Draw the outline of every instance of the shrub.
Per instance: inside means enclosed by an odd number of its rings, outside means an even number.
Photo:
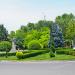
[[[6,52],[6,56],[7,58],[7,53],[10,51],[12,46],[10,42],[6,41],[2,41],[1,43],[0,41],[0,51],[5,51]]]
[[[52,44],[51,49],[54,54],[55,52],[55,48]]]
[[[51,50],[50,53],[50,57],[55,57],[55,55]]]
[[[72,44],[71,40],[66,40],[65,43],[65,47],[66,47],[70,48],[71,46],[71,42]]]
[[[33,41],[29,42],[28,47],[28,49],[37,50],[42,48],[42,45],[36,40],[31,40]]]
[[[0,51],[4,51],[9,52],[10,51],[12,46],[10,42],[6,41],[2,41],[1,43],[0,41]]]
[[[23,57],[23,53],[18,51],[17,53],[16,51],[16,56],[18,59],[22,59]]]

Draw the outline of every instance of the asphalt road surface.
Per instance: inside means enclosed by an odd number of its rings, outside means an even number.
[[[60,61],[62,62],[56,61],[48,61],[44,62],[46,61],[42,62],[10,62],[6,61],[5,63],[5,61],[1,61],[0,64],[0,75],[75,75],[75,61]]]

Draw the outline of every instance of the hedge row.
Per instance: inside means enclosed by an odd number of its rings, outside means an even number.
[[[41,54],[49,52],[49,50],[37,50],[39,51],[35,50],[33,51],[23,51],[23,56],[24,58],[29,57],[35,56]],[[10,56],[15,56],[16,54],[16,52],[12,52],[10,53],[11,52],[7,53],[7,55]],[[6,54],[6,53],[0,53],[0,57],[2,57],[6,56]]]
[[[56,53],[58,54],[62,54],[71,55],[75,56],[75,51],[71,51],[65,50],[57,50]]]
[[[12,52],[14,53],[8,53],[7,55],[10,56],[15,56],[16,54],[16,52]],[[6,54],[7,53],[0,53],[0,57],[6,56]]]
[[[48,50],[44,50],[38,51],[40,50],[37,51],[28,53],[24,54],[23,54],[20,52],[16,53],[17,58],[22,59],[32,57],[42,54],[47,53],[50,51]]]
[[[23,57],[24,58],[32,57],[42,54],[50,52],[48,50],[44,50],[44,51],[32,52],[33,53],[24,54]]]
[[[8,51],[7,56],[15,56],[16,54],[16,52],[9,52]],[[6,53],[0,53],[0,57],[6,56]],[[29,51],[23,51],[23,53],[29,53]]]

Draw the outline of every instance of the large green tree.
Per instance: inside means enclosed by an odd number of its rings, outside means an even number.
[[[66,33],[67,35],[66,31],[67,33],[67,29],[69,25],[70,21],[74,20],[75,18],[75,16],[72,14],[65,14],[67,13],[63,14],[62,16],[57,16],[55,21],[57,22],[55,23],[58,23],[62,29],[63,34],[65,39],[66,39]],[[70,23],[70,25],[71,25],[71,24]]]
[[[2,25],[0,25],[0,41],[3,41],[7,40],[8,36],[8,32],[4,26]]]
[[[13,40],[11,39],[15,38],[15,32],[13,31],[11,31],[9,35],[10,39]]]
[[[24,48],[23,47],[23,43],[25,35],[26,34],[21,31],[21,30],[17,30],[15,35],[16,43],[15,41],[17,49],[19,48],[20,49]]]

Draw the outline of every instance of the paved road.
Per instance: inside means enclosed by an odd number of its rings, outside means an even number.
[[[75,61],[65,61],[61,62],[57,61],[58,62],[52,61],[48,61],[44,62],[0,62],[0,75],[75,75]]]
[[[12,40],[12,48],[10,52],[16,52],[16,46]]]

